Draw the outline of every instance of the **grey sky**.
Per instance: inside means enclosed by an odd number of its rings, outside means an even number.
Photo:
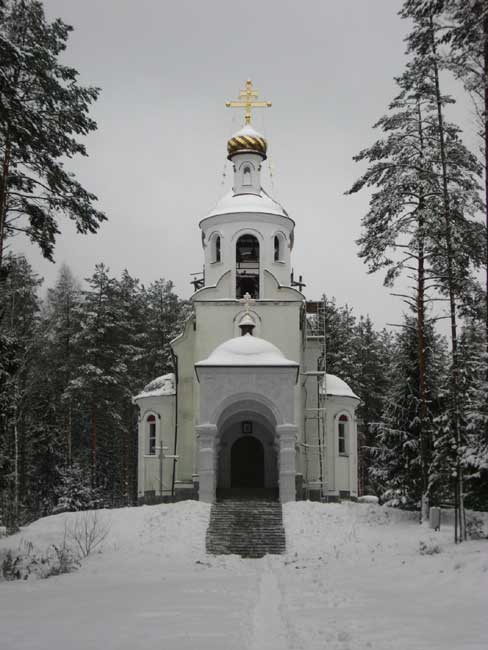
[[[397,15],[401,0],[248,0],[239,3],[226,0],[83,0],[44,0],[49,18],[58,16],[74,26],[65,59],[80,71],[82,81],[103,88],[92,114],[98,123],[98,131],[87,139],[89,158],[70,164],[85,186],[99,196],[99,205],[110,218],[97,235],[80,236],[65,222],[56,249],[56,266],[42,260],[35,249],[23,245],[35,269],[52,285],[61,262],[66,262],[80,278],[90,275],[96,262],[104,261],[116,275],[125,267],[146,284],[160,276],[173,280],[181,297],[190,296],[189,273],[200,270],[203,260],[198,222],[228,189],[230,168],[227,162],[227,185],[221,186],[228,137],[243,124],[242,111],[225,108],[225,101],[235,98],[249,76],[264,99],[272,100],[273,108],[256,110],[253,125],[269,139],[269,160],[275,171],[272,185],[265,170],[265,186],[297,222],[293,260],[296,275],[304,274],[307,298],[316,298],[323,292],[353,306],[357,313],[370,313],[378,327],[397,317],[402,305],[383,288],[381,276],[368,276],[354,245],[368,201],[367,195],[348,197],[343,195],[362,170],[351,157],[376,137],[371,128],[395,93],[393,77],[403,72],[405,23]]]

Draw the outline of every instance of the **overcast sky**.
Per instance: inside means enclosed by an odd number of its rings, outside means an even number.
[[[86,140],[89,157],[69,163],[85,187],[95,193],[109,219],[96,235],[78,236],[70,224],[64,221],[55,252],[56,266],[43,260],[35,249],[19,240],[15,247],[24,249],[35,269],[51,286],[63,261],[81,278],[91,275],[95,264],[104,261],[117,276],[124,267],[146,284],[160,277],[173,280],[182,298],[191,295],[190,273],[201,269],[203,258],[198,222],[230,187],[230,164],[226,160],[226,141],[243,123],[242,111],[225,107],[225,100],[235,99],[249,77],[264,99],[273,101],[273,108],[256,110],[253,125],[267,137],[269,156],[264,174],[264,187],[283,205],[297,224],[292,262],[296,275],[304,274],[307,298],[318,298],[324,291],[342,304],[349,303],[357,313],[370,314],[378,327],[397,319],[403,306],[384,289],[380,275],[369,276],[356,251],[361,218],[367,209],[368,195],[343,196],[363,169],[351,157],[377,137],[371,126],[383,113],[396,92],[393,77],[402,73],[405,61],[403,40],[407,26],[397,15],[401,0],[106,0],[44,0],[48,18],[60,17],[74,27],[64,60],[79,70],[82,82],[103,89],[92,112],[99,129]],[[222,185],[223,168],[227,168],[227,183]],[[273,180],[269,178],[268,165],[273,167]]]

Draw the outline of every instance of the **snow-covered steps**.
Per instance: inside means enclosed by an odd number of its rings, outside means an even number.
[[[269,554],[281,554],[285,552],[286,546],[281,504],[273,500],[257,498],[229,498],[218,502],[212,506],[209,525],[206,537],[206,552],[213,555],[226,554],[236,554],[246,558],[259,558]]]

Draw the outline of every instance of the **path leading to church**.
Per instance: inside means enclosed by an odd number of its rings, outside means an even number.
[[[205,504],[186,501],[182,504],[100,511],[100,518],[111,526],[102,552],[87,559],[79,571],[43,580],[0,582],[0,648],[8,650],[191,650],[486,650],[488,574],[487,540],[453,546],[451,528],[435,533],[421,528],[409,515],[372,505],[299,503],[284,505],[284,521],[287,538],[287,554],[247,560],[234,555],[212,556],[205,554],[205,538],[210,508]],[[18,548],[22,540],[30,540],[39,549],[58,542],[78,515],[74,513],[39,520],[13,538],[0,540],[0,560],[5,548]],[[432,554],[420,554],[420,541],[424,548],[440,550]]]
[[[274,557],[268,556],[262,560],[262,572],[259,584],[258,596],[252,619],[253,631],[251,650],[288,650],[288,633],[286,621],[283,615],[282,594],[278,583],[277,576],[273,569]]]

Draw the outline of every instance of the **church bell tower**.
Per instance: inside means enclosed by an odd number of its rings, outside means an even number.
[[[221,200],[210,214],[200,222],[205,258],[205,287],[216,286],[223,281],[226,286],[223,297],[231,299],[242,299],[247,293],[255,300],[270,298],[265,276],[270,274],[278,286],[290,286],[290,254],[293,244],[294,223],[281,205],[270,197],[262,187],[261,178],[262,165],[267,157],[267,141],[250,125],[252,108],[271,106],[270,102],[256,101],[257,93],[248,79],[245,90],[241,91],[239,101],[227,102],[227,106],[245,108],[245,125],[228,140],[227,147],[228,158],[233,168],[233,182],[231,191]]]

